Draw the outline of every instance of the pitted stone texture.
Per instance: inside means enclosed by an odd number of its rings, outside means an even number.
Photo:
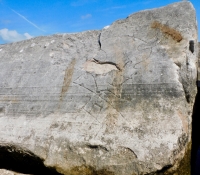
[[[0,46],[0,80],[0,139],[2,143],[11,144],[24,147],[43,159],[46,166],[55,167],[58,172],[65,174],[108,174],[123,175],[144,174],[161,172],[163,168],[172,167],[169,171],[176,171],[191,141],[191,120],[192,108],[196,91],[197,67],[197,31],[195,11],[190,2],[180,2],[162,8],[144,11],[131,15],[126,19],[117,21],[101,31],[91,31],[75,34],[66,34],[35,38],[26,41]],[[190,41],[194,41],[194,53],[190,49]]]

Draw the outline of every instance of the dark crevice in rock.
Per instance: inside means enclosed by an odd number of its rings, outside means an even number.
[[[189,49],[193,54],[194,52],[194,40],[190,40],[189,43]]]
[[[147,174],[150,175],[156,175],[154,174],[159,175],[163,175],[166,171],[172,167],[172,165],[168,165],[164,166],[161,170],[156,171],[156,173]]]
[[[186,57],[186,65],[188,71],[189,61],[187,55]]]
[[[100,37],[101,39],[101,34],[100,32],[98,39],[98,41],[100,49],[101,51],[101,42]]]
[[[131,149],[127,147],[124,148],[126,149],[132,153],[135,157],[136,158],[138,158],[135,152]]]
[[[88,145],[89,148],[94,149],[98,149],[98,145]]]
[[[93,149],[101,149],[107,151],[109,150],[107,148],[100,145],[87,145],[88,148]]]
[[[109,64],[113,65],[120,71],[121,71],[120,67],[115,63],[109,61],[105,61],[105,62],[97,60],[98,59],[93,58],[93,61],[97,64]]]
[[[197,154],[200,147],[200,136],[199,138],[200,130],[200,125],[199,127],[200,123],[200,85],[198,88],[198,92],[196,96],[195,102],[193,110],[192,123],[192,144],[191,161],[192,175],[196,175],[195,172],[195,171],[199,171],[200,169],[199,167],[199,170],[197,170],[198,168],[197,162],[198,164],[197,160],[198,156]]]
[[[45,174],[52,175],[61,175],[60,173],[56,172],[57,171],[53,168],[49,168],[45,167],[45,166],[42,159],[32,153],[31,152],[18,147],[10,145],[3,145],[5,146],[0,146],[0,169],[5,169],[10,170],[21,173],[25,174],[40,175],[47,175]]]
[[[181,63],[179,62],[175,62],[176,65],[180,68],[181,68]]]

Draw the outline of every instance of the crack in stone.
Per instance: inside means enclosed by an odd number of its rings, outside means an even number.
[[[137,65],[145,61],[143,59],[142,61],[135,63],[133,66],[134,69],[138,69],[140,68],[136,68],[136,64]]]
[[[98,60],[94,58],[92,59],[95,61],[92,61],[98,64],[109,64],[113,65],[120,71],[121,71],[120,67],[115,63],[108,61],[103,62]]]
[[[189,43],[189,49],[193,54],[194,52],[194,40],[190,40]]]
[[[101,39],[101,32],[98,37],[98,41],[100,49],[101,51],[101,42],[100,37]]]
[[[104,101],[108,103],[115,111],[116,109],[116,112],[120,114],[120,116],[124,119],[128,126],[130,126],[131,129],[133,127],[131,126],[130,125],[131,122],[130,121],[128,122],[122,114],[122,113],[117,110],[111,103],[102,97],[98,94],[88,88],[81,84],[79,84],[75,82],[72,82],[75,84],[80,86],[81,87],[86,89],[99,97]]]
[[[96,92],[99,93],[100,91],[99,92],[98,87],[95,77],[91,74],[94,80],[95,85],[96,89]]]
[[[158,170],[154,173],[159,175],[162,174],[163,174],[173,166],[170,164],[169,165],[165,165],[161,170]],[[146,175],[151,175],[152,173],[149,174],[149,173]]]
[[[101,150],[103,150],[107,152],[108,152],[108,149],[105,147],[101,145],[95,145],[87,144],[86,146],[91,149],[98,150],[96,151]]]
[[[87,110],[83,108],[84,111],[94,118],[97,122],[101,124],[101,122],[93,115],[88,111]]]

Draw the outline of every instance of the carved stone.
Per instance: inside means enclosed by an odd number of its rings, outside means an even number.
[[[189,174],[191,135],[191,121],[192,109],[196,92],[198,46],[197,41],[197,28],[195,10],[190,2],[179,2],[165,7],[136,13],[123,20],[119,20],[100,31],[89,31],[73,34],[62,34],[35,38],[25,41],[0,46],[0,145],[9,145],[16,146],[29,151],[44,160],[44,164],[48,167],[54,167],[58,172],[68,175],[82,174],[125,175],[171,173],[177,173],[183,175]]]

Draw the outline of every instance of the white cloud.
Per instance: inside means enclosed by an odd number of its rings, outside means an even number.
[[[81,19],[87,19],[92,17],[92,15],[91,14],[87,14],[82,16],[81,15]]]
[[[24,32],[24,36],[28,39],[30,39],[34,36],[29,35],[31,34],[25,33]]]
[[[5,28],[6,29],[1,29],[0,32],[0,38],[1,38],[6,42],[15,42],[28,39],[32,38],[33,37],[29,34],[28,33],[20,34],[16,31],[14,30],[9,30]]]
[[[109,25],[108,25],[103,28],[103,29],[107,29],[111,26]]]

